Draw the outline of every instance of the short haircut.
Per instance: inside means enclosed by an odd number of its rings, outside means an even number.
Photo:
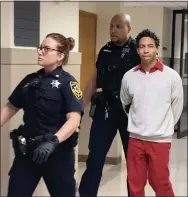
[[[125,18],[126,24],[131,25],[131,19],[130,15],[126,14],[124,14]]]
[[[136,40],[137,47],[139,47],[139,43],[140,39],[142,39],[144,37],[148,37],[152,38],[155,42],[156,47],[158,48],[160,45],[160,40],[158,36],[153,32],[148,29],[145,29],[137,35]]]
[[[122,18],[125,22],[126,25],[131,25],[131,19],[130,15],[122,13],[117,13],[119,14],[114,15],[111,20],[117,17],[118,17]]]

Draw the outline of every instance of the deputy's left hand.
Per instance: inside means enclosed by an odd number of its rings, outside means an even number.
[[[50,141],[42,143],[42,144],[37,147],[34,151],[33,157],[33,161],[38,164],[41,164],[46,162],[48,158],[54,151],[58,145],[59,143],[59,141],[55,135],[54,138],[54,139]]]

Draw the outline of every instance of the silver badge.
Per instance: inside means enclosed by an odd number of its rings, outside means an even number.
[[[58,87],[61,83],[57,80],[52,80],[53,81],[49,84],[51,84],[53,89],[53,87],[59,88]]]
[[[123,48],[121,52],[122,52],[121,57],[122,59],[124,57],[126,53],[129,53],[130,49],[131,48]]]

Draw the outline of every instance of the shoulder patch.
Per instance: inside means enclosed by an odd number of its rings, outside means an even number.
[[[83,95],[78,82],[74,81],[70,81],[70,87],[73,93],[78,100],[80,100],[81,99]]]

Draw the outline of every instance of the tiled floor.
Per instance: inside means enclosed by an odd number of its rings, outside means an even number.
[[[175,193],[176,196],[187,196],[187,137],[185,137],[181,139],[176,139],[175,136],[173,140],[170,161],[170,167],[171,179]],[[99,190],[98,196],[117,196],[115,197],[122,196],[127,196],[126,179],[126,177],[125,162],[123,162],[119,165],[105,165],[103,173],[103,175],[101,183]],[[49,196],[46,187],[42,181],[37,188],[38,191],[34,192],[36,196]],[[82,175],[85,169],[85,163],[79,163],[78,175],[78,179],[77,182],[79,183]],[[149,185],[147,185],[145,190],[146,196],[155,196],[154,192],[153,191]]]
[[[170,166],[171,180],[173,185],[174,191],[176,196],[187,196],[187,137],[185,137],[181,139],[176,139],[174,136],[172,147],[170,161]],[[99,191],[99,196],[127,196],[126,181],[126,177],[125,162],[124,162],[119,165],[115,166],[107,165],[105,165],[102,179]],[[155,196],[155,195],[149,184],[147,184],[145,192],[147,197],[148,196]],[[77,181],[80,181],[81,176],[85,168],[85,164],[83,163],[79,163],[79,168],[78,172],[79,176],[79,180]]]

